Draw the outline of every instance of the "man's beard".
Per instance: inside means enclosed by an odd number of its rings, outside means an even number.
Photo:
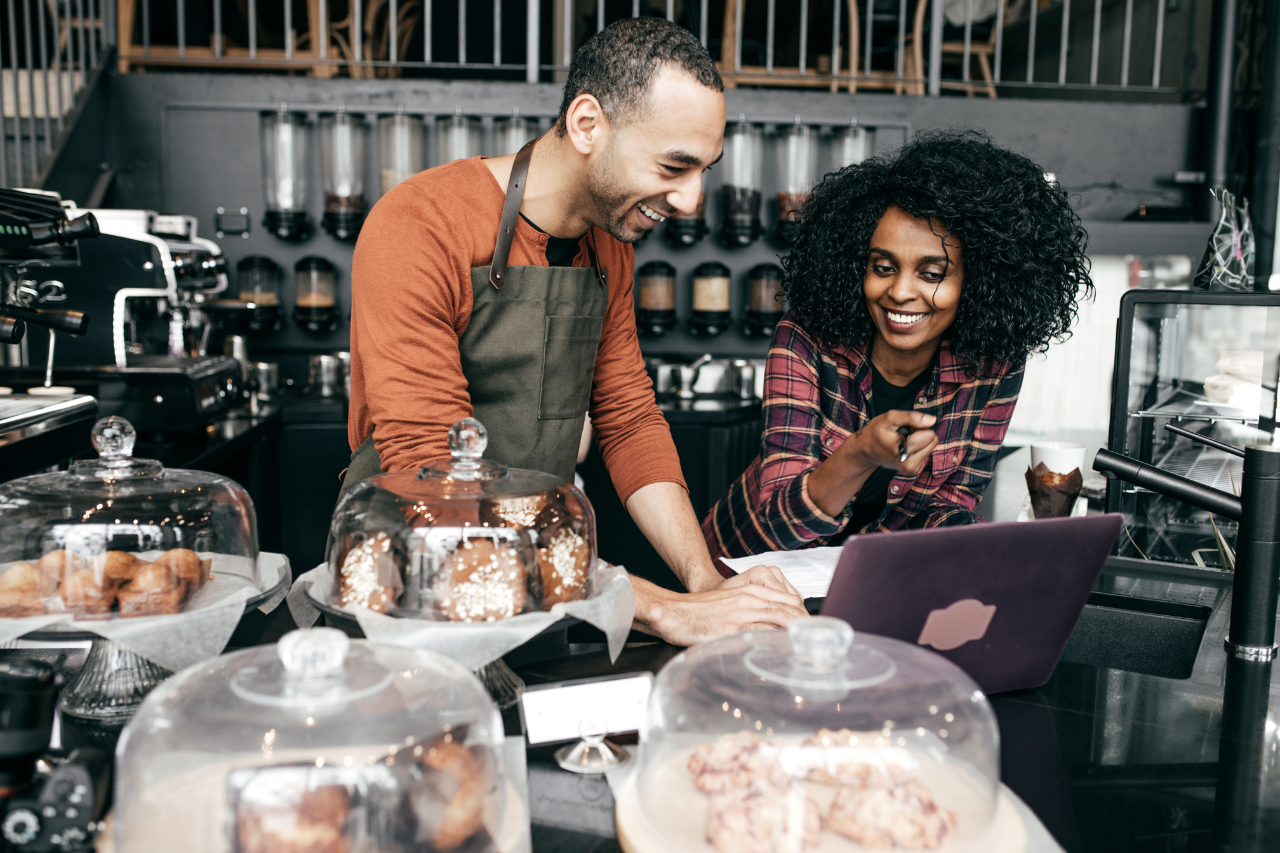
[[[620,242],[629,243],[637,242],[645,236],[646,230],[631,227],[627,221],[634,203],[630,201],[631,195],[617,181],[613,174],[614,158],[611,151],[588,171],[587,191],[598,213],[598,220],[602,223],[600,227]]]

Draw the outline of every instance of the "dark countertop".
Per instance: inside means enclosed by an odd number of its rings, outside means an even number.
[[[1001,778],[1034,812],[1068,853],[1079,851],[1276,850],[1280,834],[1280,752],[1274,719],[1280,707],[1280,685],[1272,686],[1269,664],[1228,665],[1222,644],[1231,596],[1219,589],[1166,583],[1166,593],[1181,600],[1208,600],[1216,603],[1191,678],[1175,680],[1063,662],[1042,688],[990,696],[1001,733]],[[528,750],[534,853],[620,850],[604,813],[612,813],[613,799],[604,780],[578,779],[555,766],[552,747],[539,747]],[[602,646],[578,645],[569,659],[543,661],[514,667],[529,685],[628,671],[657,671],[681,650],[662,643],[629,646],[612,667]],[[1158,581],[1113,578],[1111,582],[1137,594],[1154,595]],[[1224,683],[1228,681],[1232,698],[1226,712],[1233,733],[1223,741]],[[1228,761],[1220,761],[1220,743],[1225,744]],[[555,796],[537,794],[553,785]],[[507,714],[508,727],[519,723]]]
[[[1213,610],[1191,678],[1178,680],[1062,662],[1044,687],[989,697],[1001,730],[1001,779],[1026,803],[1068,853],[1223,850],[1275,850],[1280,831],[1280,750],[1274,721],[1280,706],[1280,684],[1272,684],[1269,664],[1228,664],[1222,645],[1231,596],[1220,588],[1120,577],[1109,582],[1127,593],[1213,603]],[[530,748],[528,757],[534,853],[618,852],[612,822],[613,798],[603,777],[578,777],[556,767],[553,746]],[[561,656],[512,665],[528,685],[634,671],[658,671],[682,650],[660,642],[630,644],[612,665],[602,644],[575,643],[572,629]],[[270,642],[292,626],[286,607],[275,612],[264,630],[238,635],[233,645]],[[64,742],[102,742],[105,735],[64,725]],[[503,714],[509,736],[520,732],[519,715],[513,709]],[[71,669],[79,663],[64,650],[49,650]],[[1232,731],[1224,740],[1224,714]],[[634,735],[616,741],[635,743]]]

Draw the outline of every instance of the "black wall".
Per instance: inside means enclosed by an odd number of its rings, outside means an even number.
[[[304,255],[319,254],[337,265],[345,323],[332,334],[311,335],[287,323],[283,331],[253,341],[257,354],[268,359],[292,352],[300,358],[283,358],[285,372],[299,380],[303,354],[347,348],[351,244],[338,242],[322,231],[302,245],[282,242],[263,230],[259,111],[286,101],[297,111],[330,112],[343,102],[350,112],[387,113],[402,105],[410,113],[447,114],[460,107],[467,113],[491,117],[510,114],[512,109],[548,120],[558,108],[561,90],[556,85],[459,81],[313,79],[300,77],[189,73],[111,74],[102,87],[103,107],[81,122],[67,148],[85,153],[60,170],[58,186],[79,202],[96,175],[98,152],[116,174],[106,204],[198,215],[202,236],[213,238],[215,208],[249,208],[254,227],[247,239],[228,237],[220,242],[232,266],[248,254],[266,254],[286,269],[285,308],[292,309],[292,265]],[[1141,240],[1128,222],[1115,231],[1101,222],[1117,220],[1140,205],[1175,205],[1185,202],[1185,191],[1172,183],[1173,172],[1194,167],[1192,141],[1198,111],[1187,105],[1093,103],[1038,100],[894,97],[886,95],[739,89],[726,92],[729,113],[768,123],[790,123],[797,114],[814,124],[846,124],[852,117],[875,130],[878,150],[894,148],[908,135],[923,128],[966,126],[986,129],[997,141],[1036,160],[1072,193],[1100,251],[1141,253],[1188,244],[1183,253],[1198,256],[1202,250],[1174,232],[1175,240]],[[690,251],[670,250],[656,234],[637,250],[637,265],[661,256],[675,265],[680,274],[677,296],[683,321],[689,306],[689,276],[697,263],[714,258],[727,264],[741,282],[750,266],[775,259],[779,251],[761,241],[744,250],[724,250],[708,239]],[[682,328],[645,346],[649,352],[710,352],[727,355],[763,355],[766,343],[745,338],[737,330],[710,341],[689,338]],[[366,199],[377,199],[377,136],[372,125],[366,138]],[[317,147],[313,139],[309,212],[318,221],[322,196]],[[707,174],[708,217],[714,229],[719,219],[715,204],[722,171]],[[765,151],[765,199],[772,199],[773,157]],[[735,315],[740,316],[745,295],[741,286],[735,293]],[[773,218],[772,205],[766,201],[765,222]],[[427,165],[435,165],[428,136]]]

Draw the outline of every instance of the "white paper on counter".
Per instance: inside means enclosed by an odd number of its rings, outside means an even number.
[[[213,559],[213,577],[194,594],[181,613],[146,617],[75,621],[70,613],[54,614],[16,619],[0,619],[0,641],[11,640],[53,624],[92,633],[117,643],[124,648],[168,670],[176,671],[215,657],[221,653],[244,614],[245,602],[254,595],[272,589],[289,573],[289,560],[284,554],[261,553],[256,564],[247,558],[213,554],[200,554]],[[258,607],[265,613],[271,611],[285,595],[282,589]],[[137,555],[142,559],[153,559],[164,553],[157,551]]]
[[[611,660],[616,660],[626,641],[635,614],[635,599],[629,576],[624,568],[601,561],[592,581],[592,595],[584,600],[555,604],[550,611],[525,613],[501,621],[468,623],[391,617],[362,607],[345,608],[358,622],[366,638],[373,641],[439,653],[474,671],[519,647],[565,617],[575,617],[594,626],[605,633]],[[286,599],[296,624],[302,627],[313,625],[321,614],[307,599],[304,590],[310,590],[312,599],[322,600],[332,587],[332,572],[327,562],[298,577]]]
[[[793,551],[774,551],[741,558],[719,558],[723,563],[736,573],[740,573],[752,567],[761,565],[778,567],[803,598],[825,598],[835,572],[843,546],[824,547],[816,547]]]

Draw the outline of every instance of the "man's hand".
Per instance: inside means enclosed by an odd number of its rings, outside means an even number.
[[[793,587],[779,568],[775,566],[758,565],[725,580],[719,587],[724,588],[732,588],[748,584],[757,584],[801,598],[799,592]]]
[[[636,597],[635,629],[658,637],[675,645],[688,646],[745,631],[785,628],[796,619],[808,616],[796,591],[778,589],[779,582],[790,586],[776,569],[761,566],[725,581],[714,589],[693,593],[675,593],[633,576],[632,581]]]

